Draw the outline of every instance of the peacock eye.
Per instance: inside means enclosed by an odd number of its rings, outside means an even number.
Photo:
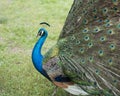
[[[38,32],[37,36],[43,36],[45,32],[44,30],[40,29]]]
[[[45,34],[44,33],[43,29],[41,32],[41,35]]]

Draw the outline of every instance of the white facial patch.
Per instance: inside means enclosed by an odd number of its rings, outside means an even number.
[[[42,29],[41,33],[43,36],[44,31]]]

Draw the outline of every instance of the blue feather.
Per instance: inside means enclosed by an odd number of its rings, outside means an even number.
[[[41,50],[42,46],[46,39],[48,34],[46,30],[43,28],[42,28],[38,31],[41,32],[43,31],[44,33],[45,34],[41,36],[35,45],[32,52],[32,61],[34,66],[38,71],[39,72],[51,81],[48,75],[44,69],[43,69],[42,65],[43,57],[41,53]]]
[[[65,77],[65,76],[60,75],[56,77],[55,76],[55,81],[60,82],[71,82],[70,78],[69,77]]]

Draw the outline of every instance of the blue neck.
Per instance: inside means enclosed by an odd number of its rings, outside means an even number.
[[[41,50],[42,46],[46,39],[48,34],[47,35],[47,31],[45,31],[45,35],[41,36],[35,45],[32,52],[32,61],[34,65],[35,68],[43,75],[47,78],[49,79],[49,77],[45,71],[42,66],[43,57],[41,53]]]

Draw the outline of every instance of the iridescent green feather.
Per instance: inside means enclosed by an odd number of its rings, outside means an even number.
[[[74,0],[73,6],[72,7],[67,18],[64,26],[59,38],[57,45],[56,45],[59,51],[58,52],[55,56],[56,56],[60,59],[59,60],[58,64],[63,68],[64,75],[65,74],[70,77],[73,82],[77,83],[80,87],[86,91],[91,94],[98,95],[102,94],[105,96],[119,96],[120,94],[120,0]],[[48,56],[49,58],[50,60],[50,56]],[[54,47],[53,50],[54,52]]]

